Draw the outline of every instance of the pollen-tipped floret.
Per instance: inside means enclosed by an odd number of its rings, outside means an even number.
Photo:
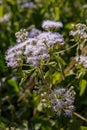
[[[28,33],[25,29],[21,29],[21,30],[15,33],[15,35],[17,39],[16,38],[17,42],[18,43],[24,42],[27,38],[28,40]]]

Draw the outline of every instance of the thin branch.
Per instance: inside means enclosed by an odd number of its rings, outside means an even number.
[[[75,112],[73,114],[87,123],[87,119],[81,115]]]

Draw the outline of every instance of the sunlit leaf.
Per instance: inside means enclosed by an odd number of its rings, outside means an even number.
[[[86,126],[82,126],[81,125],[80,130],[87,130],[87,127]]]
[[[2,122],[0,122],[0,130],[6,130],[6,125]]]
[[[52,76],[52,82],[55,86],[56,83],[61,81],[62,80],[62,76],[60,72],[55,72]]]
[[[58,20],[59,20],[60,16],[60,12],[59,7],[55,7],[55,19]]]
[[[72,23],[67,23],[65,27],[68,29],[71,29],[72,27]]]
[[[66,64],[66,63],[59,55],[58,59],[61,64],[65,66]]]
[[[8,90],[9,88],[8,92],[12,94],[15,94],[19,92],[19,88],[15,80],[10,79],[7,81],[8,85]]]
[[[83,79],[80,81],[79,88],[80,86],[80,94],[78,95],[82,96],[85,90],[87,85],[87,81]]]
[[[3,16],[3,6],[0,6],[0,18],[4,17]]]

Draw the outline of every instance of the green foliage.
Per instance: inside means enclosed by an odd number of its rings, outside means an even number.
[[[4,17],[3,16],[3,6],[0,6],[0,18]]]
[[[80,86],[79,84],[80,90],[80,94],[78,95],[82,96],[82,94],[83,94],[85,90],[87,85],[87,81],[83,79],[80,81]]]
[[[82,127],[81,125],[80,130],[87,130],[87,127],[83,126]]]
[[[16,82],[17,81],[15,81],[11,79],[10,78],[7,82],[8,86],[8,93],[12,95],[17,94],[19,92],[19,88]]]
[[[53,73],[52,77],[52,81],[53,85],[54,85],[62,80],[62,76],[60,72],[56,72],[54,73]]]

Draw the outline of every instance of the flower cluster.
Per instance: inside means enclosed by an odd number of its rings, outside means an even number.
[[[37,66],[40,61],[40,60],[48,58],[49,56],[46,46],[43,44],[38,42],[37,39],[33,38],[31,38],[27,39],[25,42],[15,45],[15,46],[8,49],[6,53],[6,57],[5,58],[7,62],[7,66],[11,67],[15,67],[20,66],[22,65],[24,60],[25,60],[25,62],[34,66]]]
[[[78,64],[84,66],[82,67],[87,68],[87,56],[81,55],[80,56],[76,56],[75,59]]]
[[[83,39],[87,38],[87,28],[85,24],[77,23],[79,24],[73,25],[74,30],[73,28],[73,31],[70,32],[70,36],[71,34],[76,40],[77,38],[77,42],[79,39]]]
[[[7,50],[5,60],[6,58],[7,66],[11,67],[15,67],[22,66],[24,62],[25,63],[26,63],[33,66],[37,66],[42,62],[46,61],[50,56],[50,51],[49,53],[50,49],[48,48],[55,47],[56,45],[57,49],[59,49],[58,47],[62,45],[64,45],[64,40],[63,35],[60,34],[55,32],[54,33],[52,32],[42,32],[36,29],[32,30],[31,31],[30,33],[25,30],[26,29],[21,29],[20,31],[15,34],[17,39],[17,41],[18,44],[14,45],[16,46],[11,47]]]
[[[40,60],[41,62],[44,58],[44,60],[48,58],[50,57],[48,56],[50,56],[46,47],[44,43],[43,45],[40,41],[39,43],[37,39],[33,39],[35,40],[32,42],[31,43],[31,44],[27,45],[29,46],[26,46],[25,50],[24,55],[26,55],[26,61],[27,63],[31,63],[33,66],[37,66],[38,64],[39,62],[40,64]],[[32,37],[31,40],[32,41]]]
[[[48,46],[54,46],[55,44],[58,45],[64,45],[64,40],[63,35],[62,35],[58,33],[46,32],[41,33],[40,35],[38,35],[37,39],[42,43],[44,43]]]
[[[62,22],[58,22],[49,20],[45,20],[44,22],[43,20],[42,27],[42,28],[48,31],[49,30],[55,29],[59,29],[59,28],[63,27],[63,26]]]
[[[72,116],[72,114],[75,108],[73,104],[74,103],[75,95],[75,91],[73,90],[73,86],[72,86],[68,89],[70,90],[68,90],[64,88],[54,89],[54,91],[52,90],[48,95],[45,91],[44,94],[41,94],[42,99],[41,103],[42,101],[42,105],[43,103],[45,107],[46,106],[49,108],[52,108],[55,113],[56,111],[57,116],[62,116],[60,115],[68,116]],[[45,96],[46,99],[44,99]],[[49,105],[46,105],[47,103]]]

